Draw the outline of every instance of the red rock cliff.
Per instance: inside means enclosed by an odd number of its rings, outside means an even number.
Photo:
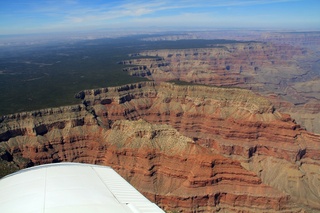
[[[110,165],[148,197],[167,210],[180,210],[184,212],[210,212],[214,211],[243,212],[298,212],[304,210],[320,209],[318,202],[320,195],[318,186],[319,182],[320,141],[319,136],[307,132],[294,123],[289,116],[277,112],[269,101],[248,90],[202,86],[182,86],[166,83],[158,85],[150,82],[123,86],[82,91],[77,96],[83,99],[82,105],[49,109],[6,116],[1,118],[0,147],[1,168],[15,169],[45,163],[64,161],[70,161]]]
[[[277,44],[257,42],[242,43],[213,45],[209,48],[181,49],[174,49],[154,50],[144,51],[138,54],[139,58],[133,57],[131,60],[120,62],[126,65],[137,65],[123,69],[131,75],[145,77],[158,82],[172,80],[177,80],[200,84],[220,86],[229,86],[246,88],[270,97],[270,95],[278,97],[270,99],[278,106],[278,102],[283,103],[279,110],[286,113],[290,113],[295,120],[310,131],[320,134],[320,108],[315,106],[320,106],[319,61],[319,53],[311,50],[285,44]]]

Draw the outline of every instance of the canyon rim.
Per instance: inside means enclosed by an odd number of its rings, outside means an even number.
[[[268,36],[254,38],[258,41],[243,41],[230,44],[212,45],[202,48],[146,50],[131,54],[129,58],[118,63],[127,67],[122,70],[130,75],[146,78],[150,80],[119,86],[84,90],[74,95],[82,102],[75,105],[57,107],[5,115],[0,118],[0,159],[1,177],[23,168],[49,163],[68,162],[78,162],[111,166],[142,193],[166,211],[191,212],[320,212],[320,128],[319,75],[313,71],[318,70],[319,50],[316,45],[309,45],[319,41],[319,37],[284,34],[283,38],[273,35],[271,43]],[[184,39],[178,36],[172,37],[151,37],[146,40],[173,39]],[[291,45],[295,42],[304,44],[301,46]]]

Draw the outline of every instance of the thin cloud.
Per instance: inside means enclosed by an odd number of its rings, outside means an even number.
[[[100,4],[95,1],[73,0],[62,0],[58,1],[52,0],[46,0],[40,1],[31,0],[26,4],[12,11],[11,16],[14,14],[22,14],[30,15],[30,23],[32,23],[32,16],[36,24],[28,27],[43,29],[49,28],[52,29],[69,29],[79,27],[90,27],[94,26],[105,27],[118,24],[122,26],[132,26],[139,23],[145,23],[145,25],[150,25],[160,23],[168,25],[176,25],[183,22],[192,23],[197,25],[203,23],[208,23],[208,21],[220,20],[222,23],[227,21],[222,20],[216,12],[222,11],[225,8],[234,8],[251,6],[272,4],[275,6],[280,3],[301,2],[303,0],[243,0],[239,1],[233,0],[178,0],[174,1],[164,0],[153,0],[149,1],[145,0],[136,1],[122,0]],[[233,14],[229,14],[223,18],[233,17]],[[18,16],[14,15],[16,17],[11,20],[18,20]],[[6,10],[0,8],[0,17],[1,11]],[[9,6],[15,3],[8,3]],[[2,14],[10,14],[8,12]]]
[[[171,10],[191,8],[201,8],[205,7],[208,8],[221,7],[244,6],[254,5],[269,4],[288,2],[295,2],[301,0],[255,0],[233,1],[228,0],[220,1],[222,0],[212,1],[202,1],[187,0],[183,1],[143,1],[127,3],[124,3],[117,6],[105,5],[101,5],[98,7],[91,7],[81,8],[69,11],[68,20],[77,20],[81,19],[84,21],[89,20],[93,21],[94,19],[99,20],[108,20],[116,18],[131,17],[149,15],[154,14],[158,12]],[[87,14],[91,14],[94,13],[95,15],[86,16]]]

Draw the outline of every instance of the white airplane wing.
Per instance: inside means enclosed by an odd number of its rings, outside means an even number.
[[[146,198],[110,167],[87,164],[73,163],[58,163],[54,164],[48,164],[25,169],[4,177],[0,181],[0,206],[1,212],[8,213],[68,213],[72,212],[79,213],[154,213],[165,213],[160,208]]]

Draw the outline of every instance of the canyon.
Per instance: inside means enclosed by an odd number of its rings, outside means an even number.
[[[207,48],[179,49],[147,50],[131,55],[132,59],[120,62],[122,64],[129,66],[123,70],[130,75],[143,77],[157,82],[168,81],[182,81],[195,84],[201,84],[226,87],[238,87],[248,89],[263,95],[271,101],[279,111],[290,114],[299,124],[311,132],[320,133],[320,98],[319,69],[320,71],[319,51],[288,44],[265,42],[240,42],[231,44],[220,44],[212,45]],[[315,49],[318,45],[314,45]]]
[[[82,104],[7,115],[0,118],[0,162],[2,176],[17,170],[35,165],[67,161],[72,162],[90,163],[110,166],[146,196],[166,211],[199,212],[319,212],[320,188],[320,136],[304,129],[287,114],[279,111],[276,104],[280,103],[254,91],[243,88],[239,88],[198,85],[180,85],[176,83],[150,81],[115,87],[111,87],[81,91],[75,96],[82,100]],[[160,62],[158,58],[142,59],[141,66],[150,60]],[[233,77],[229,79],[221,78],[221,82],[229,82],[234,85]]]
[[[320,81],[319,77],[320,63],[319,32],[297,33],[222,31],[146,37],[144,42],[202,39],[231,39],[230,43],[215,40],[204,48],[162,49],[158,47],[154,49],[139,48],[124,60],[118,62],[119,72],[141,78],[141,82],[112,87],[97,88],[80,91],[75,96],[80,104],[43,109],[0,116],[0,177],[28,167],[47,163],[76,162],[110,166],[148,198],[167,212],[300,212],[320,212]]]

